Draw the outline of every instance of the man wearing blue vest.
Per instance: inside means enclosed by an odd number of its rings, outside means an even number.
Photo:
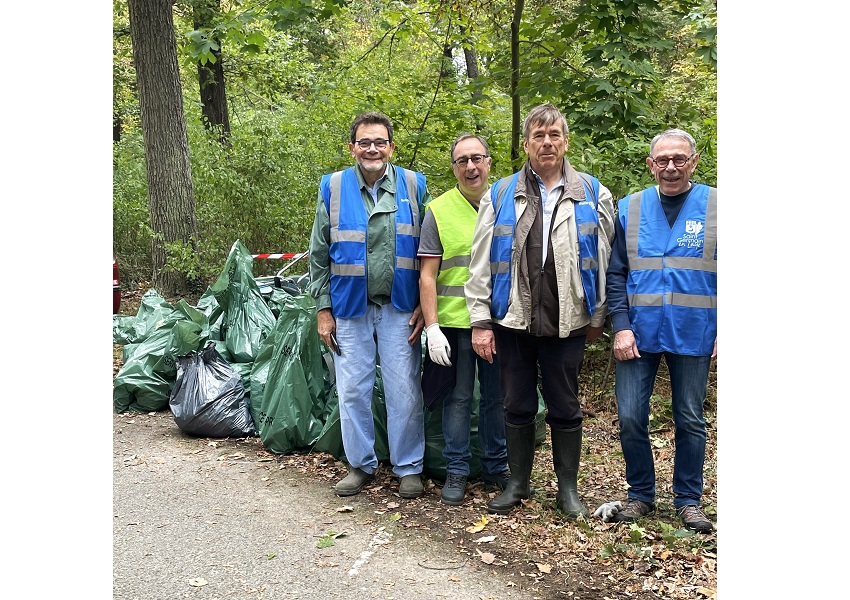
[[[532,108],[523,124],[523,147],[529,159],[517,173],[497,181],[482,199],[472,245],[470,276],[465,286],[472,329],[472,348],[490,362],[498,351],[505,408],[505,428],[511,477],[504,491],[488,503],[488,512],[505,515],[529,497],[536,432],[538,372],[542,379],[542,395],[547,408],[546,420],[550,428],[554,467],[558,482],[557,505],[570,520],[589,516],[576,491],[582,443],[583,414],[578,398],[578,381],[586,342],[601,336],[606,317],[605,275],[614,233],[613,195],[596,178],[576,171],[565,157],[568,146],[568,128],[564,115],[548,102]]]
[[[685,527],[700,532],[712,532],[713,524],[700,506],[703,485],[706,433],[703,411],[711,360],[717,356],[717,189],[691,181],[699,158],[693,136],[680,129],[669,129],[653,137],[646,163],[658,184],[619,200],[615,242],[607,276],[609,310],[615,334],[613,352],[617,361],[615,381],[621,444],[626,464],[626,478],[629,485],[627,504],[602,519],[630,522],[655,511],[656,486],[653,451],[648,430],[651,395],[660,362],[663,356],[670,374],[675,435],[675,449],[673,482],[674,506]]]
[[[444,504],[455,506],[463,504],[472,455],[470,444],[471,410],[477,372],[479,386],[478,437],[481,449],[482,481],[503,490],[509,478],[504,427],[504,415],[498,361],[487,362],[472,350],[469,312],[466,305],[463,287],[468,278],[472,239],[480,200],[489,187],[488,177],[492,160],[487,142],[481,137],[466,133],[459,136],[451,146],[451,162],[457,185],[428,204],[422,226],[419,254],[421,264],[420,295],[427,337],[428,355],[434,366],[426,362],[425,370],[455,367],[455,385],[442,402],[442,429],[445,442],[443,456],[446,460],[446,480],[439,497]]]
[[[376,353],[380,361],[387,415],[388,446],[393,473],[400,478],[399,496],[413,499],[423,494],[422,472],[424,464],[424,415],[420,382],[422,317],[419,302],[419,266],[417,255],[423,206],[431,200],[424,175],[390,163],[394,148],[392,123],[387,116],[373,111],[357,116],[351,125],[349,150],[356,163],[352,168],[322,176],[309,250],[310,278],[309,290],[317,304],[318,332],[323,342],[337,353],[334,360],[343,446],[350,473],[334,487],[338,496],[353,496],[374,478],[378,466],[372,405],[373,388],[376,377]]]

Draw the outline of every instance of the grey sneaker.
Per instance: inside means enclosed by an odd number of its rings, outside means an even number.
[[[456,474],[448,474],[445,484],[442,488],[440,498],[442,503],[453,506],[457,506],[462,505],[465,495],[467,476]]]
[[[480,478],[488,486],[495,487],[502,491],[506,488],[508,483],[510,480],[510,470],[506,470],[496,474],[491,474],[482,472]]]
[[[422,495],[424,488],[420,474],[412,474],[402,476],[399,487],[399,495],[403,498],[409,498],[407,499],[417,498]]]
[[[338,496],[350,496],[358,494],[367,483],[371,482],[374,478],[374,474],[367,473],[358,468],[351,467],[347,476],[335,485],[334,490]]]
[[[650,515],[655,512],[656,507],[654,503],[649,503],[633,499],[629,499],[625,507],[614,515],[613,521],[618,522],[633,522],[644,516]]]
[[[698,505],[689,505],[680,508],[676,511],[682,521],[683,525],[688,529],[701,533],[709,533],[713,531],[713,526],[710,520],[704,511]]]

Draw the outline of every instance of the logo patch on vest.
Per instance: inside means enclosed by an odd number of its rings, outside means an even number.
[[[681,247],[694,248],[699,248],[703,246],[704,240],[699,238],[699,234],[703,231],[704,227],[703,222],[695,220],[686,220],[686,234],[683,236],[677,239],[678,245]]]
[[[703,230],[704,226],[702,222],[694,220],[686,220],[686,232],[689,234],[699,234]]]

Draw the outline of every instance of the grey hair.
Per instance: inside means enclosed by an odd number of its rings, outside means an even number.
[[[531,130],[534,126],[542,126],[546,127],[559,121],[565,136],[569,133],[567,122],[565,116],[552,103],[543,103],[533,108],[526,117],[523,126],[523,138],[528,141]]]
[[[450,160],[454,161],[453,154],[454,150],[459,143],[467,139],[476,139],[482,144],[485,149],[485,155],[489,156],[490,154],[489,146],[483,137],[476,135],[468,133],[463,133],[457,137],[453,143],[450,150]]]
[[[679,138],[685,140],[689,143],[690,149],[693,154],[696,150],[696,144],[694,138],[684,130],[676,128],[670,128],[655,136],[651,142],[649,156],[653,156],[654,149],[658,141],[659,141],[663,138],[670,137]]]

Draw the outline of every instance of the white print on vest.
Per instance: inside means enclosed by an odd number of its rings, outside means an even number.
[[[686,220],[686,232],[689,234],[698,234],[702,231],[704,227],[702,222],[693,220]]]

